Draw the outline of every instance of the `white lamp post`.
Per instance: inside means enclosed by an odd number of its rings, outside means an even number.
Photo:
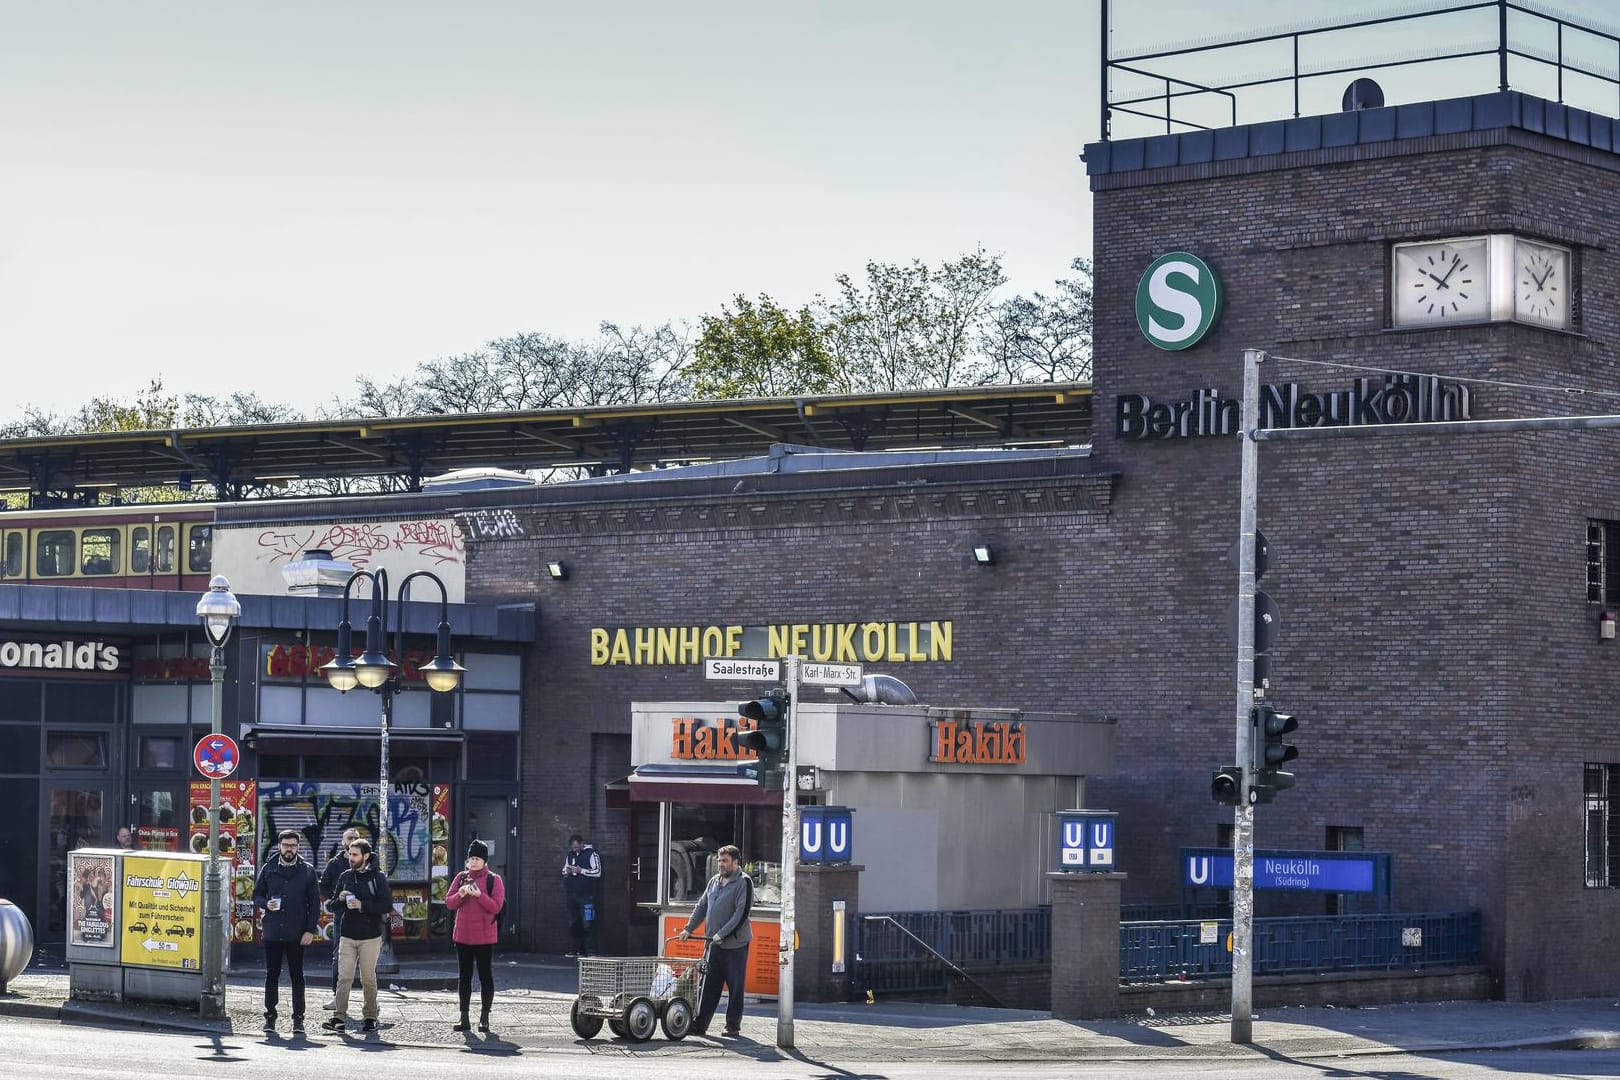
[[[389,599],[387,571],[381,568],[373,571],[356,570],[344,586],[342,611],[337,631],[336,656],[320,669],[332,687],[343,693],[360,686],[381,695],[380,742],[379,834],[374,843],[378,868],[386,873],[391,869],[384,856],[392,840],[389,749],[394,694],[403,688],[399,666],[386,650]],[[448,594],[443,581],[430,571],[415,571],[401,580],[396,599],[394,654],[404,658],[404,604],[413,580],[424,577],[437,585],[441,597],[435,656],[420,669],[431,691],[448,693],[458,686],[465,669],[453,659],[448,618]],[[348,604],[355,582],[364,578],[371,583],[372,610],[367,622],[365,648],[358,658],[354,657]],[[391,918],[386,924],[376,970],[391,974],[399,969],[392,948]]]
[[[220,780],[215,776],[210,778],[208,821],[208,858],[203,895],[204,914],[202,937],[204,987],[199,1010],[203,1017],[222,1018],[225,1013],[224,953],[225,948],[223,878],[219,857]],[[223,686],[225,667],[224,647],[241,612],[241,605],[231,592],[228,580],[223,576],[214,576],[195,609],[211,647],[210,666],[212,699],[211,730],[216,736],[222,732],[223,706]]]

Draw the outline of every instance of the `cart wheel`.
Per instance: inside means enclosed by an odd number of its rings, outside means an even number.
[[[583,1039],[590,1039],[599,1033],[603,1023],[602,1018],[597,1016],[581,1014],[582,1001],[578,997],[573,1004],[570,1018],[571,1026],[577,1035]]]
[[[623,1019],[626,1037],[633,1042],[644,1042],[651,1038],[657,1027],[658,1019],[656,1007],[648,997],[637,997],[626,1006]]]
[[[617,1018],[612,1018],[607,1020],[607,1024],[612,1034],[620,1038],[625,1038],[627,1034],[627,1030],[623,1021]]]
[[[679,1041],[690,1032],[692,1021],[691,1005],[683,998],[676,998],[667,1003],[661,1022],[662,1029],[667,1039]]]

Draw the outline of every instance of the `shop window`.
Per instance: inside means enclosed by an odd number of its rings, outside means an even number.
[[[209,573],[211,565],[211,525],[193,525],[188,528],[187,541],[187,573]]]
[[[46,684],[48,714],[55,718],[70,717],[82,722],[112,722],[118,720],[120,684],[101,682],[79,682],[60,680]]]
[[[134,526],[130,533],[130,571],[135,574],[147,574],[151,568],[151,529],[147,526]]]
[[[46,765],[53,768],[74,769],[102,769],[107,767],[107,736],[102,732],[48,732],[46,736]]]
[[[112,528],[84,529],[81,535],[81,572],[86,576],[109,575],[119,573],[121,569],[121,536],[119,530]]]
[[[1587,887],[1608,888],[1620,887],[1620,764],[1587,763],[1584,767],[1586,882]]]
[[[175,735],[140,735],[138,739],[138,762],[140,768],[171,770],[179,766],[183,759],[180,737]]]
[[[37,680],[0,679],[0,722],[25,723],[39,724],[43,715],[42,700],[43,681]]]
[[[37,775],[39,767],[41,743],[41,729],[36,726],[0,725],[0,773],[16,773],[28,775]]]
[[[258,775],[261,780],[274,779],[296,779],[300,777],[300,757],[296,754],[268,754],[260,753]]]
[[[718,871],[717,852],[722,845],[735,844],[741,851],[744,868],[755,882],[757,902],[768,906],[780,903],[781,867],[781,807],[716,804],[673,804],[669,806],[666,872],[668,901],[695,901],[709,878]]]
[[[7,531],[4,536],[3,559],[3,576],[9,578],[23,577],[26,573],[25,561],[26,547],[25,534],[19,531]]]
[[[72,576],[76,568],[76,539],[73,530],[42,530],[36,534],[35,563],[36,574],[40,577]]]
[[[177,807],[175,793],[168,790],[151,790],[140,793],[138,804],[138,825],[150,829],[178,829],[180,822],[180,815]],[[173,847],[164,850],[178,850],[178,843]]]

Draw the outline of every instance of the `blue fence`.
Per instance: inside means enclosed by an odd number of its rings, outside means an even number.
[[[1254,974],[1277,974],[1412,969],[1478,963],[1480,956],[1480,915],[1476,912],[1297,917],[1262,917],[1254,920]],[[1231,928],[1231,919],[1214,921],[1214,934],[1205,934],[1203,922],[1188,920],[1121,924],[1121,982],[1128,983],[1154,982],[1180,978],[1229,978],[1232,960],[1225,943]]]
[[[858,921],[856,987],[881,992],[905,992],[943,990],[946,986],[946,966],[893,924],[897,923],[941,955],[968,972],[982,972],[999,966],[1048,963],[1051,949],[1051,914],[1049,906],[1030,909],[971,910],[931,912],[894,912]]]
[[[969,973],[993,971],[996,967],[1049,963],[1051,947],[1051,908],[889,913],[857,922],[855,988],[877,992],[932,992],[946,989],[946,965],[887,920],[893,920]],[[1280,974],[1415,969],[1477,963],[1480,958],[1480,917],[1478,912],[1256,918],[1254,928],[1254,974]],[[1121,923],[1120,932],[1120,970],[1123,983],[1230,977],[1231,957],[1224,945],[1232,923],[1227,919]]]

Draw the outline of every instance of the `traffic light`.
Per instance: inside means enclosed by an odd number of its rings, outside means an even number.
[[[1221,805],[1234,806],[1241,805],[1242,795],[1242,769],[1237,766],[1227,766],[1213,773],[1211,788],[1212,798]]]
[[[1282,770],[1281,766],[1299,757],[1297,747],[1284,742],[1284,737],[1297,730],[1299,725],[1295,716],[1281,713],[1267,705],[1256,705],[1251,709],[1253,762],[1253,783],[1257,802],[1270,802],[1278,791],[1294,786],[1296,779],[1293,773]]]
[[[758,762],[758,784],[770,790],[783,790],[787,760],[790,701],[785,690],[777,687],[764,697],[739,705],[739,715],[754,722],[754,729],[740,735],[738,740],[742,746],[755,752]]]

